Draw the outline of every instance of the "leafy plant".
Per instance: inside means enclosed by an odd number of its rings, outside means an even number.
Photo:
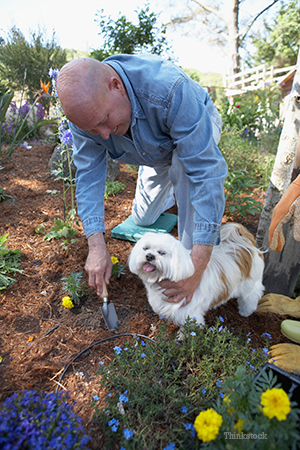
[[[27,71],[26,69],[24,73],[23,89],[21,93],[20,104],[18,111],[15,102],[11,102],[11,112],[12,116],[8,123],[4,123],[6,110],[0,113],[0,145],[1,143],[1,135],[6,134],[6,141],[8,144],[6,155],[3,159],[3,161],[11,158],[11,156],[15,150],[28,136],[32,136],[40,127],[54,123],[52,119],[45,119],[38,116],[33,121],[32,114],[38,101],[49,94],[43,93],[38,95],[31,105],[29,101],[22,105]],[[5,108],[7,105],[7,98],[12,99],[13,91],[9,94],[4,94],[7,96],[5,104]],[[1,144],[0,146],[0,158],[2,158]],[[2,118],[3,113],[4,117]]]
[[[184,327],[183,340],[178,342],[169,334],[164,320],[159,328],[155,340],[136,338],[133,343],[125,342],[124,346],[114,346],[115,357],[107,364],[100,362],[99,376],[107,394],[103,408],[98,407],[97,400],[93,400],[97,417],[102,424],[105,435],[105,448],[110,449],[116,446],[132,450],[146,448],[147,450],[170,449],[185,450],[197,448],[198,443],[193,424],[200,410],[207,409],[220,394],[220,388],[226,378],[231,376],[241,364],[246,367],[246,371],[255,374],[258,368],[264,364],[267,359],[265,355],[266,349],[252,349],[249,336],[236,335],[225,326],[224,320],[221,316],[214,327],[200,327],[192,320],[188,320]]]
[[[202,424],[202,428],[197,429],[197,418],[195,424],[199,439],[203,441],[208,436],[207,443],[202,443],[201,447],[219,450],[224,450],[228,448],[238,450],[242,448],[247,449],[288,449],[296,448],[300,438],[297,430],[299,410],[296,402],[291,402],[289,397],[277,382],[277,378],[272,371],[267,372],[261,371],[260,375],[254,381],[252,375],[246,372],[243,366],[239,366],[231,377],[228,377],[222,385],[222,398],[218,397],[212,409],[221,419],[216,435],[212,434],[209,429],[209,424]]]
[[[11,274],[23,272],[19,269],[21,264],[20,265],[21,251],[18,249],[14,250],[8,249],[4,246],[5,242],[8,240],[9,232],[7,234],[0,236],[0,290],[6,289],[8,287],[13,284],[16,280],[8,275]]]
[[[73,237],[78,234],[78,230],[73,227],[72,221],[64,221],[60,219],[54,219],[54,225],[49,232],[45,232],[45,224],[43,223],[35,229],[36,232],[44,234],[44,240],[49,241],[56,239],[63,239],[63,243],[61,244],[64,250],[68,250],[68,238],[71,244],[76,243],[77,239]]]
[[[7,88],[0,90],[0,158],[2,158],[2,154],[1,150],[2,146],[2,128],[4,121],[5,121],[6,113],[14,95],[14,91],[10,91],[9,93]]]
[[[5,201],[7,203],[12,203],[14,199],[13,198],[11,195],[4,193],[4,188],[2,187],[0,187],[0,202],[3,201]]]
[[[62,180],[62,193],[61,197],[63,202],[63,219],[54,219],[55,224],[49,232],[45,232],[45,225],[43,224],[36,228],[35,232],[43,232],[45,240],[59,239],[63,239],[62,248],[68,250],[68,238],[71,244],[76,242],[74,236],[78,234],[78,230],[74,227],[77,221],[76,216],[75,191],[75,180],[73,176],[72,169],[73,156],[72,149],[72,135],[68,126],[68,122],[63,111],[57,94],[56,85],[58,70],[51,68],[49,74],[52,80],[52,91],[51,95],[54,102],[54,107],[55,119],[58,124],[58,133],[60,156],[60,160],[57,164],[57,169],[52,171],[52,175],[56,176],[56,180]],[[67,194],[69,191],[71,198],[71,206],[67,205]],[[60,191],[47,191],[52,194],[56,194],[60,195]]]
[[[115,195],[126,188],[126,185],[123,184],[117,181],[107,181],[106,184],[105,190],[105,194],[104,196],[106,200],[110,195],[114,196]]]
[[[83,296],[87,289],[86,285],[83,283],[82,279],[83,271],[82,271],[78,273],[74,271],[67,277],[62,278],[63,283],[63,287],[62,285],[64,291],[69,294],[70,300],[75,304],[79,304],[80,300]]]
[[[101,50],[95,50],[90,54],[93,58],[101,60],[111,55],[122,53],[130,54],[143,53],[147,52],[160,55],[170,50],[167,43],[166,36],[166,26],[162,25],[159,29],[157,25],[157,18],[154,12],[150,12],[149,5],[137,12],[138,17],[138,24],[136,25],[126,19],[126,15],[120,15],[115,22],[109,15],[108,19],[104,14],[103,8],[97,15],[99,19],[100,34],[102,34],[104,39],[104,44]]]
[[[238,214],[245,218],[247,212],[253,215],[256,213],[260,213],[262,208],[262,204],[253,198],[253,194],[252,190],[254,187],[258,187],[257,183],[249,177],[249,174],[244,170],[234,170],[229,172],[224,184],[226,193],[226,203],[225,212],[229,218],[233,214]]]
[[[234,96],[231,104],[227,98],[220,104],[221,110],[220,110],[224,126],[235,127],[239,129],[244,137],[259,139],[260,133],[266,132],[270,133],[277,129],[280,122],[279,118],[281,90],[277,86],[266,85],[264,89],[260,89],[253,91],[249,91],[243,94]]]
[[[120,263],[118,259],[118,258],[113,256],[112,258],[111,256],[112,263],[113,261],[112,275],[114,275],[118,278],[125,274],[125,266],[121,264]]]
[[[85,432],[81,424],[81,419],[73,412],[72,405],[68,403],[69,399],[68,395],[64,394],[44,393],[38,393],[35,391],[24,391],[19,394],[15,393],[4,401],[0,407],[0,447],[4,449],[27,450],[34,449],[53,450],[63,450],[88,449],[87,445],[90,439]]]

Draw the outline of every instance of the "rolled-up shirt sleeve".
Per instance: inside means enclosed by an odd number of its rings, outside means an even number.
[[[225,205],[224,182],[227,175],[227,165],[218,147],[213,138],[212,126],[209,111],[213,104],[207,96],[207,101],[212,103],[207,105],[200,100],[189,83],[183,81],[177,87],[173,94],[167,117],[167,121],[171,136],[178,149],[178,158],[182,163],[190,184],[191,202],[194,208],[194,228],[193,243],[215,245],[219,243],[220,228]]]
[[[76,195],[78,214],[81,219],[84,230],[87,237],[97,232],[105,232],[104,211],[104,201],[107,161],[107,154],[105,148],[90,137],[88,133],[81,130],[70,122],[70,128],[72,133],[74,146],[73,157],[76,168]]]

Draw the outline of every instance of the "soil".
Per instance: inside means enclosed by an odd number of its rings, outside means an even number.
[[[72,271],[83,272],[83,280],[87,285],[87,277],[84,268],[87,252],[87,243],[81,224],[77,225],[78,232],[77,241],[64,250],[61,245],[62,240],[45,241],[42,235],[34,230],[43,222],[48,232],[54,224],[54,219],[63,219],[63,203],[59,197],[46,191],[62,190],[62,183],[49,175],[48,163],[53,151],[53,144],[31,141],[32,149],[18,147],[9,162],[5,162],[0,174],[0,187],[4,187],[4,192],[15,199],[10,205],[2,201],[0,207],[0,236],[9,233],[9,239],[5,244],[8,248],[21,250],[21,273],[15,276],[16,282],[9,288],[1,291],[0,328],[0,355],[3,359],[0,365],[0,402],[13,393],[28,389],[42,391],[67,390],[76,401],[76,411],[82,418],[86,428],[93,439],[91,445],[92,449],[100,449],[103,441],[101,426],[94,423],[91,398],[96,394],[102,399],[104,394],[97,375],[100,360],[109,361],[113,356],[113,346],[124,344],[124,335],[102,342],[108,337],[129,333],[155,337],[155,329],[160,321],[147,302],[145,289],[141,281],[126,268],[121,278],[112,277],[108,288],[109,298],[114,304],[119,320],[119,328],[114,332],[108,331],[100,311],[101,300],[92,290],[85,296],[79,306],[69,310],[62,306],[62,298],[67,294],[62,288],[62,277],[68,277]],[[265,347],[265,338],[261,335],[266,332],[272,335],[272,344],[288,342],[280,332],[280,323],[285,317],[270,313],[261,315],[254,313],[248,318],[239,317],[235,300],[231,300],[225,305],[207,313],[206,319],[207,325],[213,325],[220,314],[228,326],[251,334],[253,348]],[[117,180],[126,185],[126,190],[105,200],[106,242],[110,255],[118,258],[121,264],[126,265],[133,243],[111,238],[111,230],[130,215],[135,188],[135,177],[122,166]],[[229,219],[243,223],[255,235],[259,217],[250,215],[246,219],[235,217]],[[178,330],[170,324],[170,334]],[[171,232],[176,236],[176,226]],[[169,211],[176,214],[176,207]],[[74,362],[67,366],[75,358]]]

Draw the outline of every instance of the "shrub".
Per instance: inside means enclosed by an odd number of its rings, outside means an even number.
[[[160,325],[155,342],[151,340],[138,338],[132,343],[114,347],[115,357],[109,364],[100,363],[101,367],[100,372],[101,382],[108,394],[103,409],[98,408],[97,397],[93,401],[97,416],[103,425],[105,437],[105,448],[112,449],[114,445],[127,450],[139,450],[144,448],[148,450],[167,449],[187,450],[197,448],[197,441],[193,424],[198,412],[211,406],[213,401],[220,395],[220,388],[225,378],[231,376],[239,365],[243,364],[248,372],[255,374],[257,369],[266,361],[265,350],[258,349],[252,350],[249,336],[236,336],[224,325],[224,320],[221,316],[217,321],[216,326],[201,328],[190,319],[184,326],[184,339],[179,343],[170,335],[164,322]]]
[[[59,450],[88,449],[87,444],[89,440],[81,424],[81,419],[73,412],[71,404],[65,401],[69,398],[65,395],[49,393],[38,393],[35,391],[24,391],[19,394],[15,393],[4,401],[0,408],[0,448],[4,450]]]

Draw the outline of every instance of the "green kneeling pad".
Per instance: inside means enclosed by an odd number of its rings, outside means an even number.
[[[167,213],[162,213],[155,223],[149,226],[142,227],[135,224],[133,220],[131,215],[122,223],[116,226],[111,232],[111,236],[118,239],[126,240],[135,242],[139,240],[146,232],[163,233],[169,233],[177,223],[177,216],[173,214]]]

